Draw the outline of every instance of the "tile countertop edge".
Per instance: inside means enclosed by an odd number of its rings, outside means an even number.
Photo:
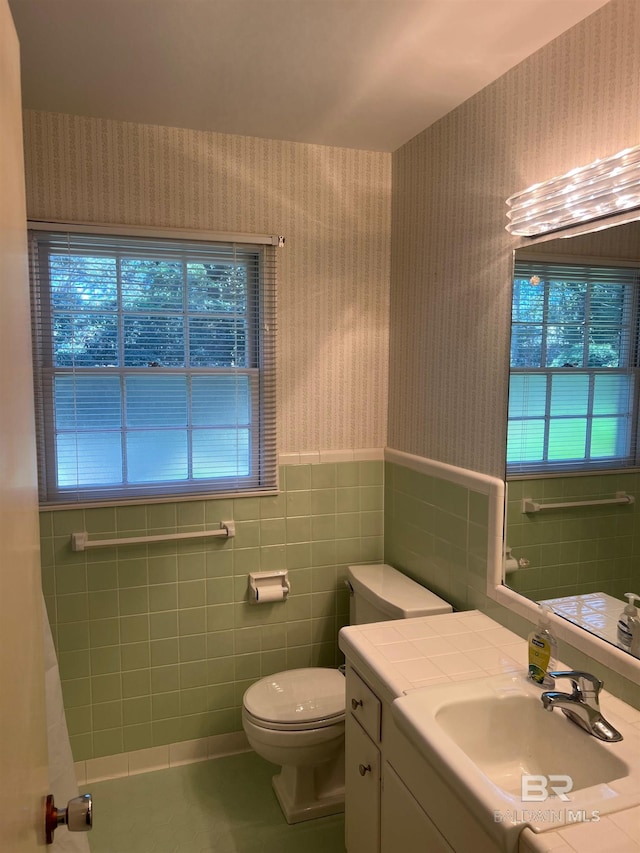
[[[465,650],[477,658],[481,645],[475,648],[460,635],[476,634],[486,650],[501,653],[500,664],[505,672],[522,670],[526,660],[526,641],[479,611],[462,612],[405,620],[349,626],[339,632],[339,646],[349,661],[380,698],[389,703],[407,692],[427,686],[423,680],[417,683],[400,670],[390,651],[402,650],[415,664],[420,662],[421,648],[426,649],[430,643],[451,642],[454,647],[451,656],[469,662]],[[538,834],[526,826],[521,834],[521,853],[573,853],[627,853],[640,852],[640,806],[603,816],[598,822],[582,823]],[[603,690],[603,707],[613,709],[635,728],[640,728],[640,712]],[[431,683],[487,677],[487,669],[471,660],[468,670],[459,672],[450,677],[443,673],[430,679]],[[558,668],[568,668],[559,661]],[[450,650],[442,648],[440,654]]]
[[[378,662],[377,669],[373,669],[369,663],[371,656],[375,656],[375,646],[364,637],[360,635],[350,627],[345,627],[339,633],[339,646],[358,673],[369,685],[380,698],[390,704],[398,697],[404,694],[406,690],[411,689],[411,684],[394,670],[392,666]]]

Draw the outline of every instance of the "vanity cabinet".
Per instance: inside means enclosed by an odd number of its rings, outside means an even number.
[[[425,812],[412,795],[388,761],[383,764],[383,794],[381,804],[381,850],[390,853],[394,851],[415,851],[419,850],[423,853],[455,853]]]
[[[453,634],[465,635],[468,649],[482,648],[481,640],[490,640],[504,658],[505,691],[513,693],[514,665],[526,657],[526,642],[477,610],[432,617],[417,618],[401,624],[352,625],[340,630],[340,647],[346,658],[346,845],[348,853],[541,853],[556,846],[587,851],[602,849],[608,840],[619,850],[640,850],[633,831],[640,817],[640,807],[631,776],[620,782],[621,799],[615,815],[614,782],[608,787],[607,803],[614,809],[589,826],[570,817],[564,826],[542,818],[530,828],[513,813],[520,808],[520,797],[501,798],[481,786],[483,781],[464,762],[452,743],[448,750],[439,748],[429,727],[446,723],[436,717],[443,695],[463,704],[458,724],[461,731],[478,729],[480,747],[490,737],[503,738],[502,726],[493,721],[490,734],[470,714],[470,698],[482,699],[487,689],[500,700],[500,693],[491,677],[469,658],[467,678],[456,687],[452,678],[445,692],[422,691],[433,637],[447,643]],[[617,700],[617,718],[625,729],[624,745],[637,746],[633,721],[637,720],[637,711]],[[580,799],[567,808],[581,815]],[[566,730],[566,737],[578,729],[572,726]]]
[[[406,849],[412,853],[440,853],[445,850],[457,853],[499,853],[499,848],[493,839],[489,836],[464,802],[464,793],[449,786],[438,772],[420,754],[394,721],[390,706],[386,705],[382,739],[385,746],[385,772],[389,766],[396,778],[385,773],[383,799],[383,815],[387,810],[388,797],[392,797],[396,813],[388,816],[389,823],[413,821],[416,826],[422,826],[421,833]],[[388,790],[389,779],[403,787],[393,794]],[[382,846],[381,853],[396,853],[393,846]]]
[[[405,853],[452,853],[453,848],[449,846],[387,759],[383,731],[392,724],[389,705],[385,705],[352,667],[347,666],[346,696],[345,803],[345,840],[347,853],[396,853],[401,850]]]
[[[380,743],[382,702],[352,668],[348,667],[346,684],[345,761],[345,840],[347,853],[379,853],[380,847],[381,771]]]
[[[345,841],[347,853],[445,853],[497,853],[496,848],[453,793],[447,789],[423,760],[416,757],[416,750],[398,729],[392,717],[390,705],[382,701],[347,660],[346,681],[345,814]]]

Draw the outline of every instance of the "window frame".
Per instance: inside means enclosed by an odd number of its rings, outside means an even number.
[[[276,247],[284,245],[284,238],[256,235],[225,235],[164,229],[111,228],[107,226],[74,226],[66,224],[29,222],[34,368],[38,460],[41,505],[54,507],[171,501],[197,498],[278,493],[278,478],[275,401],[276,269]],[[65,236],[71,241],[78,235],[90,234],[89,240],[107,238],[112,247],[105,251],[107,256],[116,258],[117,271],[117,308],[109,310],[117,319],[119,357],[117,366],[56,366],[53,339],[53,309],[49,256],[58,253],[45,243],[50,235]],[[58,486],[57,435],[65,432],[56,425],[54,378],[65,375],[76,377],[94,375],[117,377],[120,390],[121,425],[113,430],[121,435],[122,483],[103,486]],[[185,326],[184,367],[126,366],[123,357],[124,315],[137,313],[125,307],[121,290],[121,262],[123,257],[154,258],[153,242],[170,250],[175,247],[175,259],[181,263],[182,287],[182,305],[179,311],[169,310],[145,311],[145,316],[174,316],[182,318]],[[126,483],[127,437],[137,430],[126,422],[126,381],[128,377],[159,376],[158,370],[165,376],[185,376],[187,421],[184,428],[187,453],[188,479]],[[186,273],[188,263],[214,262],[219,248],[218,263],[233,263],[229,251],[251,259],[248,263],[245,348],[247,363],[242,366],[193,367],[189,365],[189,322],[192,317],[215,315],[189,310]],[[193,437],[197,430],[192,421],[192,388],[194,377],[215,376],[248,377],[250,414],[247,426],[250,433],[248,474],[203,478],[193,476]],[[201,429],[242,429],[237,419],[229,426],[201,426]],[[151,243],[140,242],[137,256],[131,247],[137,240]],[[206,243],[210,254],[197,250]],[[70,431],[75,436],[83,431],[77,428]],[[90,247],[80,253],[92,256]],[[70,253],[76,253],[72,243]]]
[[[522,417],[512,418],[507,413],[507,449],[506,472],[509,479],[538,475],[601,472],[640,467],[640,443],[638,439],[640,427],[640,264],[631,260],[617,261],[607,258],[572,256],[559,256],[520,252],[514,259],[512,286],[511,342],[509,352],[509,402],[513,393],[512,380],[514,376],[544,376],[546,380],[544,415],[531,416],[528,420],[544,421],[543,459],[535,462],[509,461],[509,430],[512,423],[527,421]],[[511,363],[514,329],[518,325],[513,318],[515,282],[527,277],[517,272],[519,267],[537,275],[548,270],[558,271],[564,267],[573,271],[580,267],[612,271],[616,268],[625,269],[625,306],[622,313],[627,312],[628,322],[621,321],[617,328],[622,331],[629,328],[628,339],[619,351],[626,362],[623,367],[557,366],[529,367],[513,367]],[[588,377],[589,386],[587,411],[583,416],[586,421],[585,458],[590,453],[594,419],[594,385],[597,376],[616,374],[630,377],[633,387],[629,396],[632,400],[628,413],[618,410],[618,414],[628,415],[630,421],[625,452],[614,457],[552,460],[548,458],[550,424],[562,420],[562,416],[552,416],[550,411],[553,376],[582,375]],[[545,289],[543,319],[532,324],[542,326],[541,354],[543,361],[546,354],[546,340],[549,327],[556,324],[548,321],[548,280],[562,280],[560,276],[551,275],[543,281]],[[585,331],[583,344],[585,356],[588,351],[590,320],[587,315],[583,319]],[[598,279],[597,274],[585,275],[588,286],[588,304],[591,287]]]

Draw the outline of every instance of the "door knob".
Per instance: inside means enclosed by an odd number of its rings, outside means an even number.
[[[367,772],[371,772],[372,769],[370,764],[365,765],[360,763],[358,768],[360,775],[364,777]]]
[[[69,830],[74,832],[83,831],[89,831],[92,827],[92,797],[88,793],[71,799],[68,803],[66,809],[57,809],[54,803],[54,798],[52,794],[48,795],[46,801],[45,827],[46,845],[53,844],[53,835],[56,828],[61,825],[66,825]]]

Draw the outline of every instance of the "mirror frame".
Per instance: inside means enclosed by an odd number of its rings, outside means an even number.
[[[559,639],[636,684],[640,684],[640,660],[560,616],[554,614],[551,618],[554,631]],[[504,553],[497,555],[489,551],[487,569],[487,596],[498,604],[535,625],[538,621],[538,604],[505,585],[504,560]],[[554,240],[595,232],[628,223],[640,221],[640,211],[633,210],[628,212],[559,231],[552,232],[535,238],[519,238],[513,249],[513,258],[518,249]],[[506,514],[502,515],[500,536],[504,544],[506,540]],[[508,483],[505,476],[505,513]],[[489,540],[493,539],[491,530]]]

